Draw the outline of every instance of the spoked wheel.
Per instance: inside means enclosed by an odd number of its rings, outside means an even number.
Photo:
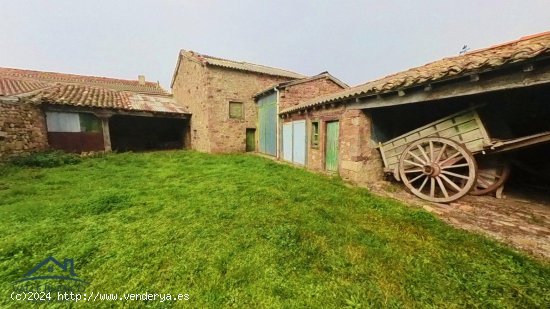
[[[475,184],[469,193],[472,195],[483,195],[491,193],[495,191],[504,184],[509,177],[510,173],[510,167],[508,162],[504,158],[493,156],[484,156],[477,159],[478,166],[477,179]]]
[[[412,143],[406,148],[401,156],[399,167],[400,178],[411,192],[417,196],[428,201],[446,203],[456,200],[468,193],[476,182],[476,163],[471,153],[462,145],[452,140],[438,137],[426,137]]]

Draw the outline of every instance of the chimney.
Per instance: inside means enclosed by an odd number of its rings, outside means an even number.
[[[145,85],[145,76],[143,75],[138,75],[138,79],[139,85]]]

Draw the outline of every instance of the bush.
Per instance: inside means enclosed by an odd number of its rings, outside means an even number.
[[[17,166],[38,167],[55,167],[70,164],[76,164],[82,161],[81,157],[75,154],[66,153],[61,151],[55,150],[57,151],[52,151],[38,152],[26,155],[15,157],[10,160],[10,163]]]

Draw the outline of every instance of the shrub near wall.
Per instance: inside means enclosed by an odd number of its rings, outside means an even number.
[[[4,102],[0,101],[0,160],[3,160],[14,155],[29,153],[46,149],[48,148],[46,124],[45,123],[45,116],[38,106],[32,104],[19,102]]]

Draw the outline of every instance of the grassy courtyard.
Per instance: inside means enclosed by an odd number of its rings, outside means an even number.
[[[384,307],[543,307],[550,302],[550,265],[530,259],[481,236],[453,229],[426,212],[407,207],[397,202],[371,195],[367,190],[347,187],[339,180],[317,175],[255,156],[233,155],[211,155],[181,151],[137,154],[128,153],[85,159],[81,163],[51,168],[3,166],[0,171],[0,307],[25,307],[26,303],[11,301],[10,296],[14,282],[46,257],[73,258],[77,275],[91,282],[86,290],[107,293],[188,293],[191,299],[184,302],[125,303],[127,308],[136,306],[217,308],[230,306],[259,308],[266,307],[357,308]],[[125,302],[80,303],[78,307],[111,307]]]

